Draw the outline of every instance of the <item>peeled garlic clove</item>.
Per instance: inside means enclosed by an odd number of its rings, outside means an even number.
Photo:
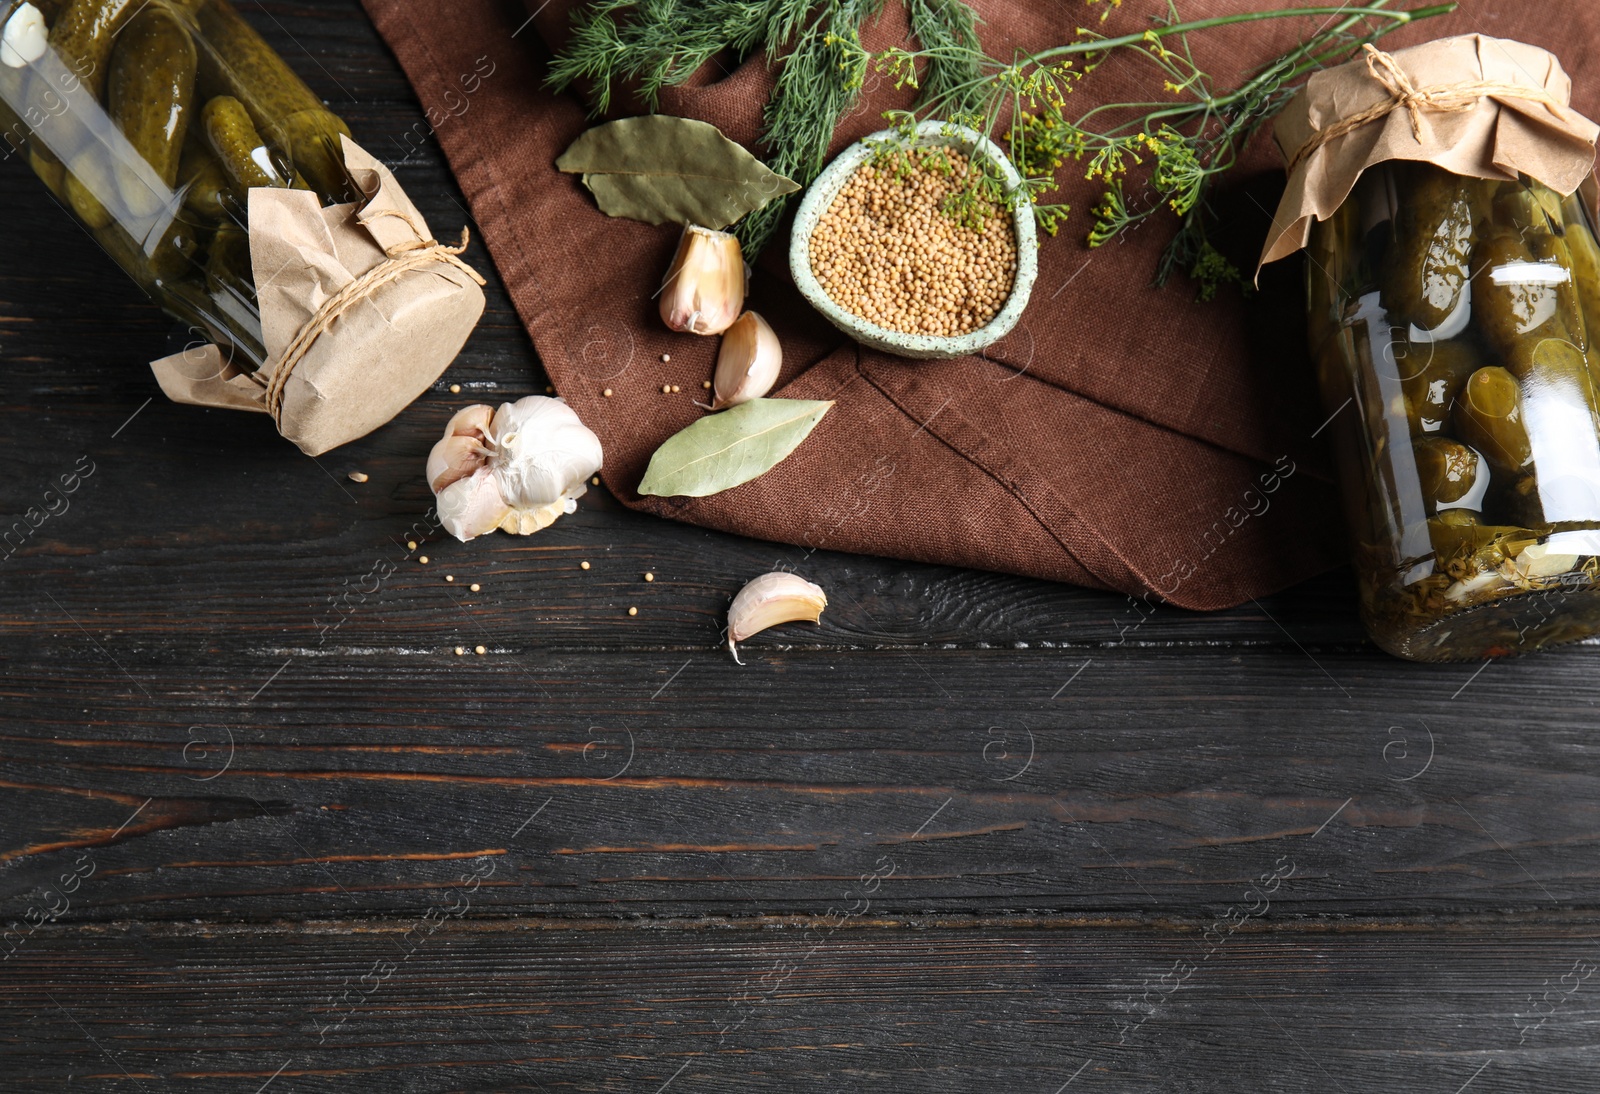
[[[728,611],[728,645],[731,652],[738,661],[736,643],[777,624],[792,621],[817,621],[827,602],[825,592],[819,587],[790,572],[777,571],[765,574],[751,581],[735,597]]]
[[[705,335],[722,333],[732,325],[742,310],[746,290],[747,272],[738,239],[730,233],[711,230],[694,225],[684,227],[676,252],[660,291],[660,315],[671,330]]]
[[[12,68],[21,68],[39,60],[44,54],[48,46],[48,33],[44,19],[39,9],[30,3],[23,3],[13,13],[0,33],[0,63]]]
[[[782,347],[771,327],[758,313],[747,311],[725,332],[719,352],[714,381],[714,402],[711,409],[715,411],[738,405],[766,395],[776,382],[782,365]]]
[[[487,466],[443,488],[436,494],[436,510],[442,526],[452,535],[464,542],[497,529],[512,511],[502,496],[495,476]]]

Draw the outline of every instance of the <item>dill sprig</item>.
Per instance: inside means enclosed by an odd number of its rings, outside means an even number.
[[[1071,210],[1044,199],[1058,188],[1056,174],[1069,160],[1085,164],[1086,177],[1106,184],[1087,237],[1090,247],[1105,245],[1167,210],[1179,217],[1179,228],[1158,262],[1154,283],[1163,285],[1175,270],[1187,271],[1207,300],[1229,281],[1243,288],[1246,280],[1211,242],[1209,194],[1217,179],[1235,166],[1240,152],[1262,125],[1285,105],[1305,77],[1405,25],[1455,10],[1455,1],[1388,11],[1391,0],[1251,12],[1184,23],[1173,0],[1168,0],[1166,15],[1142,32],[1112,38],[1081,27],[1075,42],[1000,62],[968,43],[891,50],[872,56],[869,63],[903,82],[926,81],[917,110],[895,116],[898,129],[907,134],[921,117],[957,121],[1006,144],[1024,182],[1010,188],[997,168],[978,157],[950,211],[959,217],[994,201],[1012,208],[1031,203],[1040,224],[1053,236]],[[1219,91],[1194,61],[1188,35],[1225,25],[1298,17],[1323,17],[1327,22],[1300,45],[1257,71],[1236,89]],[[1156,65],[1168,100],[1106,104],[1074,117],[1067,109],[1070,95],[1109,55],[1128,50]],[[1147,190],[1130,193],[1129,174],[1148,162]],[[941,75],[959,66],[965,74],[952,79]]]
[[[572,38],[553,61],[546,82],[558,91],[582,81],[592,85],[594,115],[609,109],[616,84],[638,80],[640,94],[652,111],[658,109],[661,89],[686,82],[695,72],[722,52],[731,52],[742,61],[758,46],[766,45],[769,61],[808,22],[819,0],[598,0],[575,13]]]

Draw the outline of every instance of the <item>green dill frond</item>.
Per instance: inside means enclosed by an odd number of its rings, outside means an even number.
[[[987,95],[983,85],[983,55],[977,31],[979,20],[974,10],[961,0],[906,0],[912,33],[922,46],[921,54],[926,60],[926,73],[921,77],[919,106],[937,105],[945,115],[980,113]]]
[[[741,60],[764,44],[770,60],[805,25],[815,10],[825,5],[817,0],[599,0],[575,12],[573,36],[551,65],[546,83],[556,90],[565,90],[582,81],[592,85],[595,115],[609,110],[615,85],[638,80],[640,94],[653,111],[658,108],[661,88],[682,84],[719,53],[731,52]]]
[[[805,186],[815,179],[825,165],[834,130],[840,120],[857,102],[870,56],[860,47],[859,28],[881,11],[883,0],[826,0],[818,17],[800,35],[793,49],[782,60],[777,82],[764,113],[763,145],[770,150],[769,167]],[[774,235],[788,205],[776,200],[749,214],[735,228],[748,259],[753,259]]]

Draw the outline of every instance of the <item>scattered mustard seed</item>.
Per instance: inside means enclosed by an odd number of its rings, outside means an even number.
[[[601,481],[599,476],[595,476],[591,478],[591,485],[599,486]]]
[[[475,654],[482,655],[486,654],[486,647],[482,645],[475,646]]]
[[[670,354],[664,352],[661,356],[661,361],[664,363],[669,363],[671,360]]]
[[[369,477],[366,473],[359,471],[353,471],[348,474],[348,478],[352,481],[358,483],[364,483],[368,481]]]
[[[589,561],[582,561],[580,564],[580,568],[584,570],[589,570],[591,567]]]
[[[643,574],[643,579],[647,582],[653,582],[655,578],[653,572],[647,572]]]
[[[706,380],[702,382],[702,389],[709,389],[713,386],[711,380]]]
[[[555,388],[551,385],[546,385],[545,390],[546,395],[553,395],[555,392]]]
[[[449,389],[452,394],[458,394],[461,392],[461,388],[460,384],[451,384]]]
[[[457,656],[461,656],[465,655],[467,651],[466,651],[465,647],[457,646],[454,651]]]
[[[481,586],[477,583],[474,583],[469,586],[471,592],[475,593],[480,591]]]
[[[680,393],[680,385],[671,385],[671,393]]]
[[[453,583],[454,579],[453,575],[446,575],[444,580],[448,583]]]
[[[957,150],[921,148],[910,151],[901,163],[866,164],[848,180],[814,230],[810,244],[812,271],[828,295],[843,308],[880,326],[904,333],[952,336],[970,333],[988,324],[1003,307],[1013,288],[1017,264],[1017,241],[1006,209],[981,197],[971,219],[957,219],[943,211],[943,204],[972,166],[965,155]]]
[[[407,548],[412,551],[416,550],[419,544],[415,541],[407,541]]]
[[[628,614],[630,617],[637,616],[638,612],[637,607],[630,607],[628,610]]]
[[[670,393],[672,389],[670,384],[663,384],[661,389],[662,393]]]
[[[421,555],[418,560],[420,564],[427,564],[429,561],[429,557],[425,555]]]
[[[613,396],[613,389],[609,388],[605,388],[603,391],[603,397],[609,398]]]

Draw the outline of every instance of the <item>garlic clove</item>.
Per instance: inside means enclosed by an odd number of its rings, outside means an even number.
[[[660,291],[660,314],[667,326],[675,331],[706,335],[721,333],[734,323],[742,311],[748,275],[738,239],[730,233],[715,231],[694,225],[686,225]]]
[[[449,435],[440,440],[431,451],[427,463],[426,474],[430,487],[436,494],[461,479],[468,477],[486,464],[491,451],[479,440],[470,436]]]
[[[42,59],[48,47],[48,31],[41,11],[31,3],[23,3],[17,7],[0,32],[0,63],[11,68],[22,68]]]
[[[496,477],[488,467],[483,467],[472,474],[441,489],[436,496],[436,511],[444,529],[463,542],[495,530],[513,512],[501,494]]]
[[[711,409],[715,411],[738,405],[766,395],[776,383],[782,364],[782,346],[770,325],[755,311],[746,311],[725,332],[719,352],[714,381],[714,401]]]
[[[471,436],[483,440],[491,434],[494,409],[485,404],[475,404],[464,408],[452,416],[446,427],[446,435]]]
[[[777,624],[793,621],[818,621],[827,602],[825,593],[820,587],[792,573],[777,571],[761,575],[745,585],[734,598],[728,612],[728,644],[730,651],[738,662],[736,643]]]

